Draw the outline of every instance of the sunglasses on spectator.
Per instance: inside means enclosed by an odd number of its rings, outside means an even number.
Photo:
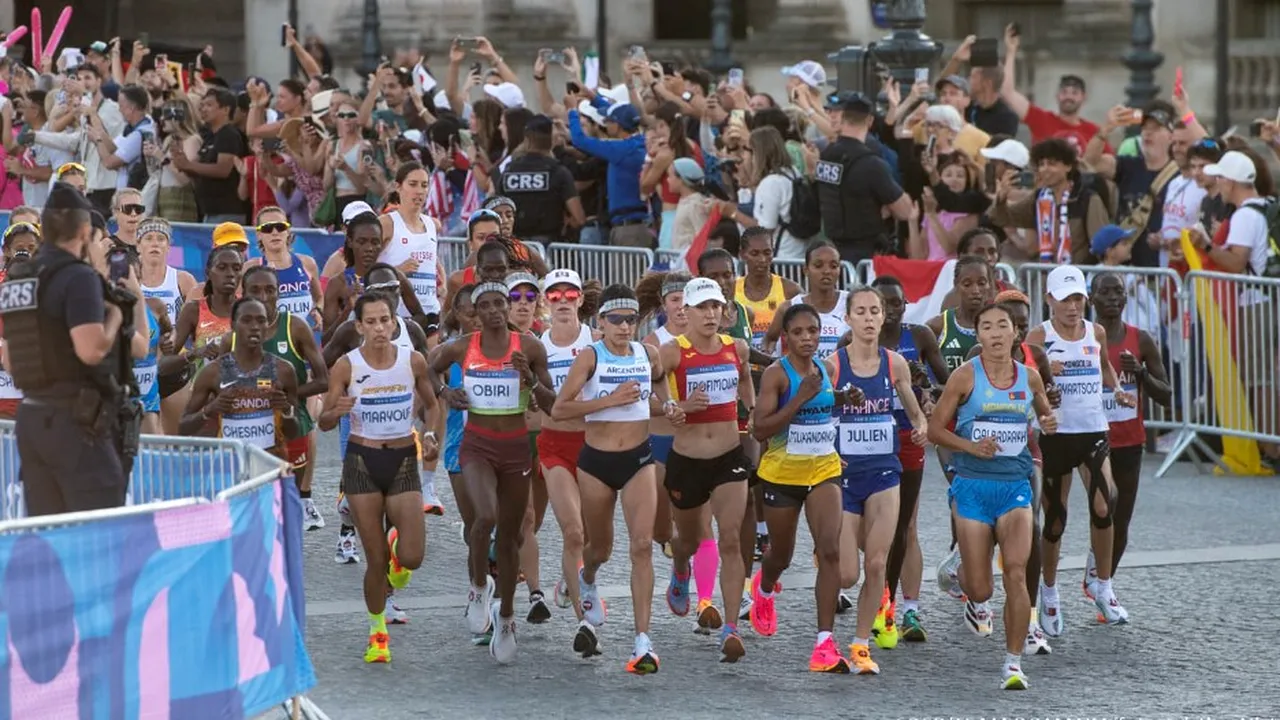
[[[257,232],[270,234],[287,232],[291,227],[290,223],[283,221],[276,221],[261,224],[257,226]]]
[[[536,302],[539,294],[537,290],[526,290],[522,291],[518,290],[513,290],[509,292],[509,300],[512,302],[516,302],[522,299],[528,302]]]
[[[563,302],[575,302],[582,297],[582,291],[575,288],[567,289],[553,289],[546,292],[546,297],[547,301],[552,303]]]
[[[1210,149],[1213,150],[1221,150],[1222,146],[1220,142],[1213,138],[1204,138],[1195,143],[1193,147]]]
[[[628,325],[635,326],[638,322],[639,316],[636,314],[626,314],[608,313],[603,316],[608,323],[615,325]]]
[[[60,178],[63,175],[69,172],[77,172],[81,174],[86,174],[87,172],[84,166],[78,163],[71,162],[73,163],[66,163],[58,167],[55,175]]]
[[[141,215],[145,213],[145,205],[141,204],[130,203],[119,205],[119,211],[126,215]]]
[[[24,233],[29,233],[33,234],[38,238],[41,236],[40,227],[36,224],[25,222],[20,222],[7,227],[4,232],[3,237],[6,241],[13,235]]]
[[[338,111],[335,115],[338,119],[349,120],[353,120],[358,118],[358,113],[353,111]]]

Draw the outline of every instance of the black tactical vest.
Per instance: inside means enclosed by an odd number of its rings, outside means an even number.
[[[39,311],[44,289],[58,272],[80,261],[68,256],[43,266],[36,260],[19,263],[11,268],[5,282],[0,285],[0,314],[4,321],[3,335],[9,352],[9,370],[17,387],[27,393],[43,389],[60,380],[77,380],[88,377],[88,370],[79,360],[70,344],[69,331],[62,327],[66,337],[61,344],[52,336],[60,329]]]

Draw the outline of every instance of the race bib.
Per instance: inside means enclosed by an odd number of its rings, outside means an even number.
[[[788,454],[806,456],[823,456],[835,453],[835,445],[837,437],[837,428],[834,422],[828,422],[823,424],[811,425],[791,424],[788,429],[787,448]]]
[[[464,385],[472,411],[515,411],[519,409],[520,382],[519,372],[512,370],[471,370],[464,377]]]
[[[701,390],[708,395],[708,404],[713,406],[736,403],[738,396],[738,386],[739,374],[737,368],[731,365],[718,365],[690,368],[686,373],[686,398],[690,396],[697,390]]]
[[[137,366],[133,368],[134,377],[139,389],[139,395],[145,397],[152,390],[156,382],[158,367],[157,363],[153,360],[149,364]]]
[[[1028,438],[1028,427],[1025,421],[1004,422],[997,420],[980,420],[973,421],[971,433],[971,441],[978,442],[987,437],[992,437],[997,441],[999,448],[996,454],[999,457],[1018,457],[1027,446]]]
[[[548,370],[552,380],[554,390],[558,393],[566,379],[574,360],[572,357],[548,362]]]
[[[1103,388],[1103,409],[1109,423],[1119,423],[1136,420],[1138,416],[1138,407],[1122,407],[1116,400],[1115,394],[1110,388]],[[1123,385],[1122,390],[1136,396],[1136,385]]]
[[[841,422],[839,426],[840,454],[852,456],[888,455],[895,453],[894,444],[896,434],[896,423],[891,416],[870,416],[866,420],[853,422]]]

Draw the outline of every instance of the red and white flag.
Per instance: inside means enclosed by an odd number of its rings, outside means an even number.
[[[908,305],[903,321],[910,324],[923,324],[941,312],[944,299],[953,286],[955,260],[917,260],[905,259],[894,256],[875,256],[872,260],[871,275],[867,281],[883,275],[896,277],[902,284]]]

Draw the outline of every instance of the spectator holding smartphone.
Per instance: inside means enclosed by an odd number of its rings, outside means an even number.
[[[144,149],[152,158],[160,163],[160,181],[155,215],[171,222],[199,222],[199,212],[196,202],[194,186],[189,176],[174,167],[170,158],[172,152],[179,152],[192,160],[197,159],[202,143],[191,102],[184,96],[178,96],[167,102],[160,108],[162,141],[144,143]]]
[[[245,222],[247,214],[245,205],[238,195],[239,177],[234,161],[245,155],[247,150],[243,137],[231,121],[236,108],[236,96],[228,89],[215,87],[201,99],[200,114],[208,132],[195,161],[175,149],[171,149],[170,159],[175,168],[193,177],[197,200],[204,223]]]

